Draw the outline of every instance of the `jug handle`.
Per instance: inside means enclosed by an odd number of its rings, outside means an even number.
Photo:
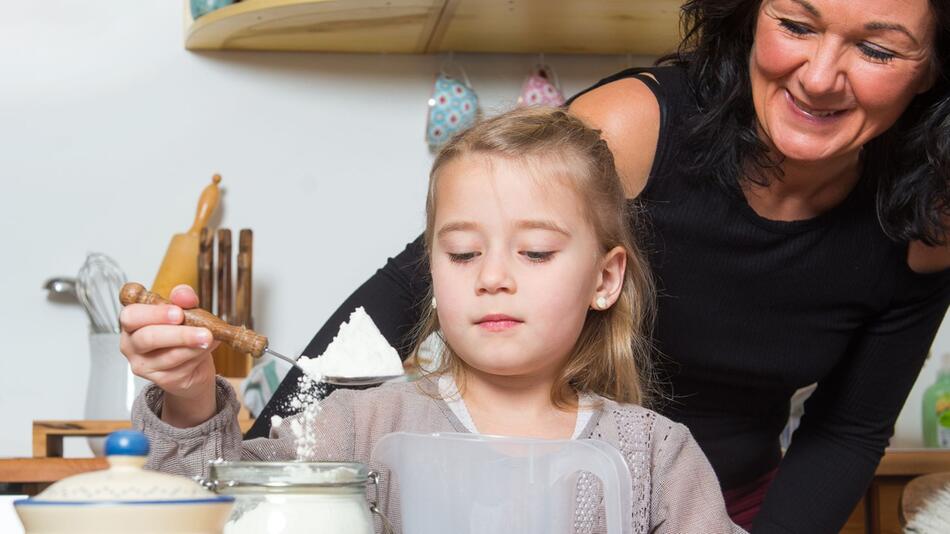
[[[595,440],[580,440],[572,442],[573,446],[592,449],[596,454],[589,461],[571,462],[570,471],[563,475],[584,471],[592,473],[602,481],[604,488],[604,495],[607,530],[607,534],[629,534],[631,529],[631,504],[630,499],[623,499],[624,492],[632,497],[632,481],[628,465],[623,457],[615,448],[606,443]]]
[[[370,504],[369,508],[372,513],[380,517],[383,529],[383,534],[396,534],[396,530],[386,516],[378,509],[379,495],[379,482],[380,474],[374,471],[370,471],[367,477],[370,482],[374,485],[376,494],[374,500],[368,504]]]

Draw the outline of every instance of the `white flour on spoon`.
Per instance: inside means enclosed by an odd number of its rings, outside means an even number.
[[[303,461],[313,459],[318,438],[315,432],[315,420],[320,411],[319,400],[325,396],[324,376],[353,378],[402,375],[404,371],[398,353],[388,342],[362,307],[358,307],[350,316],[349,321],[341,324],[337,334],[321,356],[314,358],[302,356],[297,360],[304,373],[298,379],[297,390],[289,401],[289,407],[303,416],[290,421],[290,429],[295,438],[297,459]],[[284,420],[275,415],[271,421],[272,428],[279,426]]]
[[[321,356],[314,358],[303,356],[297,361],[306,373],[316,378],[325,376],[351,378],[390,376],[402,375],[404,371],[401,360],[397,352],[387,341],[363,307],[359,307],[349,316],[349,321],[342,323],[337,334]]]

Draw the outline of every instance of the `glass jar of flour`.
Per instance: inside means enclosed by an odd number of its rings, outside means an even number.
[[[375,503],[366,502],[366,484],[378,485],[378,476],[359,463],[313,462],[233,462],[219,461],[211,464],[209,477],[205,484],[219,494],[235,497],[235,507],[224,529],[224,534],[308,534],[333,533],[374,534],[373,514],[379,515],[384,526],[383,532],[393,532],[389,522],[378,510]]]

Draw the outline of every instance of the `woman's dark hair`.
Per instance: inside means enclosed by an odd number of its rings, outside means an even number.
[[[679,160],[690,175],[712,176],[715,183],[735,194],[740,194],[742,180],[766,186],[772,178],[781,179],[779,164],[769,153],[767,145],[757,136],[757,121],[752,99],[749,71],[749,60],[761,0],[689,0],[682,6],[681,19],[683,38],[677,53],[661,58],[658,63],[677,64],[686,68],[690,85],[700,110],[687,124],[687,146],[711,147],[702,151],[690,151]],[[928,0],[936,22],[933,56],[934,84],[927,92],[917,95],[895,124],[887,131],[867,143],[864,152],[864,179],[876,185],[878,216],[883,229],[893,240],[919,240],[931,245],[947,243],[947,229],[941,219],[950,216],[950,1]]]

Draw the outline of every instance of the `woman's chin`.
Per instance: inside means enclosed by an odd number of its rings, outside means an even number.
[[[839,158],[850,152],[855,151],[832,139],[825,139],[808,137],[806,138],[773,140],[774,145],[782,155],[784,160],[805,163],[819,163]]]

